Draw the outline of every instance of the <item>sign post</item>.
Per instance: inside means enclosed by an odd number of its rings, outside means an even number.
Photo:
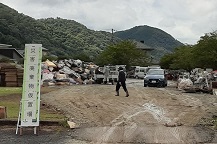
[[[36,134],[36,129],[39,125],[40,104],[40,89],[41,73],[41,69],[42,49],[42,45],[40,44],[26,44],[25,47],[24,69],[23,84],[22,97],[20,106],[20,110],[18,120],[16,133],[17,135],[18,129],[19,127],[20,129],[20,135],[22,132],[22,127],[34,127],[34,134]]]

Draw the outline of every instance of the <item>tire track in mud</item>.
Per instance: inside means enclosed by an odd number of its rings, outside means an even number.
[[[185,103],[186,104],[193,106],[202,106],[202,102],[197,98],[190,96],[186,94],[179,94],[179,96],[176,95],[178,94],[171,93],[169,90],[165,89],[158,89],[168,93],[169,95],[174,96],[179,100]]]
[[[177,118],[181,121],[186,125],[192,126],[197,124],[202,117],[205,112],[205,106],[204,108],[203,103],[200,99],[193,96],[189,95],[185,93],[173,93],[170,91],[166,89],[164,90],[163,91],[167,93],[171,96],[170,98],[176,101],[175,105],[173,105],[173,103],[168,104],[171,106],[180,107],[182,107],[182,111],[177,115]]]

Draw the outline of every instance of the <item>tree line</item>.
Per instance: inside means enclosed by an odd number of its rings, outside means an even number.
[[[189,71],[193,69],[194,68],[201,68],[205,69],[208,68],[217,69],[217,33],[216,31],[214,32],[208,33],[203,36],[201,36],[199,41],[194,45],[187,45],[181,46],[175,49],[173,53],[169,54],[167,54],[161,58],[160,63],[161,67],[167,69],[183,69]]]

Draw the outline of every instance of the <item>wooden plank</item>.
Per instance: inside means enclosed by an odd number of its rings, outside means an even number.
[[[7,74],[10,75],[14,75],[18,73],[14,70],[13,71],[9,71],[5,72],[6,76]]]
[[[17,87],[17,83],[6,83],[6,86],[9,87]]]
[[[4,119],[7,118],[7,114],[6,107],[4,106],[0,106],[0,119]]]
[[[16,82],[17,81],[17,77],[15,76],[10,77],[6,76],[5,79],[6,82]]]

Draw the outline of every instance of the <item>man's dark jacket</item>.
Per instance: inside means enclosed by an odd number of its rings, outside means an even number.
[[[121,70],[119,71],[118,80],[120,82],[125,82],[126,80],[125,74],[123,70]]]

